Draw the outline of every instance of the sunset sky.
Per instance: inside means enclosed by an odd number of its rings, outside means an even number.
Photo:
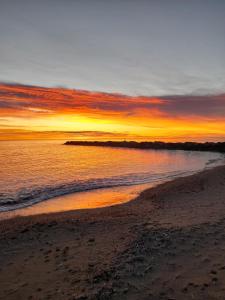
[[[128,0],[121,1],[85,0],[81,1],[61,0],[0,0],[0,140],[17,139],[86,139],[103,140],[122,139],[133,140],[210,141],[225,140],[225,0],[138,0]]]

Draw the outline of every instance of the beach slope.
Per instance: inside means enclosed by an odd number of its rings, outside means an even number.
[[[184,178],[180,178],[145,191],[136,199],[128,203],[112,207],[28,217],[23,217],[0,221],[0,299],[121,299],[137,300],[144,299],[205,299],[224,299],[225,289],[225,167],[221,166]]]

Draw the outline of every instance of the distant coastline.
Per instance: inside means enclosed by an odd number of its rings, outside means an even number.
[[[205,151],[225,153],[225,142],[207,142],[203,143],[191,142],[187,142],[179,143],[155,141],[156,142],[147,142],[125,141],[68,141],[64,143],[64,145],[79,146],[86,146],[109,147],[113,147],[128,148],[143,149],[166,150],[173,150],[196,151]]]

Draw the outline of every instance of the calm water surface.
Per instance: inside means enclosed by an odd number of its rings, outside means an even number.
[[[218,153],[200,152],[145,150],[114,148],[95,147],[69,146],[62,145],[62,141],[19,141],[11,142],[0,142],[0,211],[6,211],[13,210],[31,205],[51,198],[74,193],[81,194],[80,192],[97,190],[111,187],[118,199],[120,192],[125,197],[124,187],[147,184],[153,185],[178,176],[184,176],[203,169],[207,167],[218,165],[224,162],[224,155]],[[84,199],[87,194],[90,198],[90,193],[82,193]]]

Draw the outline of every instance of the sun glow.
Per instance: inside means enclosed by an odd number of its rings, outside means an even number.
[[[42,138],[51,139],[58,138],[66,139],[70,138],[79,139],[89,139],[118,140],[125,139],[130,140],[134,139],[139,140],[162,140],[166,141],[185,140],[223,140],[225,137],[225,119],[221,113],[225,107],[225,95],[207,96],[192,96],[142,97],[144,96],[134,97],[117,94],[112,94],[55,88],[48,88],[14,85],[0,84],[0,120],[1,140],[16,139],[38,139]],[[186,103],[191,105],[187,108],[187,107]]]

